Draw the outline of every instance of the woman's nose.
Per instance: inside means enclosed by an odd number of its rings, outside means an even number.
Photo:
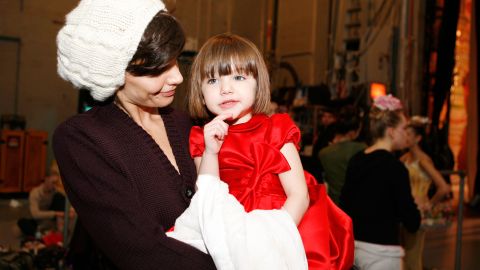
[[[169,70],[170,74],[168,83],[177,85],[183,82],[183,77],[181,73],[177,64],[176,64]]]

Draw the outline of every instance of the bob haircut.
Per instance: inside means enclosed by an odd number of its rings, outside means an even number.
[[[270,111],[270,86],[269,77],[266,65],[261,54],[255,45],[250,41],[242,37],[233,34],[223,33],[210,38],[201,48],[192,65],[190,85],[187,95],[188,105],[189,112],[192,118],[205,120],[211,117],[204,103],[204,98],[202,94],[202,83],[206,79],[212,78],[216,76],[222,76],[229,75],[235,72],[242,74],[252,75],[257,80],[257,89],[252,113],[257,114],[263,113],[268,114]]]
[[[403,109],[391,110],[383,110],[373,105],[369,113],[370,123],[370,135],[373,142],[384,137],[387,127],[395,127],[401,122],[402,116],[404,113]]]
[[[172,60],[175,60],[180,54],[183,49],[185,42],[185,34],[179,22],[171,15],[164,11],[159,11],[149,23],[145,30],[135,53],[127,66],[126,71],[135,76],[158,76],[172,66]]]

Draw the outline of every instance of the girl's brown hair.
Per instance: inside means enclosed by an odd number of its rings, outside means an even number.
[[[268,113],[270,109],[270,94],[269,77],[266,65],[261,54],[255,45],[249,40],[233,34],[224,33],[210,38],[201,48],[192,65],[191,72],[190,86],[187,95],[189,113],[193,119],[208,119],[210,115],[205,106],[202,93],[202,82],[207,78],[211,78],[217,75],[222,76],[229,75],[234,72],[242,73],[251,75],[257,80],[257,88],[255,100],[253,107],[253,114],[264,113]]]

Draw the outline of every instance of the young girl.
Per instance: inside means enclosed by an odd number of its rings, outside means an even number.
[[[188,99],[191,116],[197,119],[212,120],[202,128],[197,126],[192,129],[190,137],[190,150],[200,174],[218,175],[229,186],[229,191],[243,206],[246,212],[279,209],[286,211],[298,227],[307,256],[309,269],[349,269],[353,262],[353,243],[350,219],[327,198],[323,184],[319,186],[311,175],[303,171],[298,152],[300,136],[300,131],[287,114],[276,114],[268,117],[270,101],[269,79],[266,66],[260,53],[253,43],[239,36],[228,34],[222,34],[211,38],[204,44],[193,63],[191,85]]]
[[[421,148],[421,144],[426,135],[426,128],[428,124],[428,118],[415,116],[410,119],[407,130],[407,140],[408,152],[401,157],[401,161],[404,163],[408,170],[410,178],[410,184],[415,202],[420,210],[425,223],[427,216],[432,213],[432,207],[441,201],[450,191],[450,187],[439,172],[435,167],[432,160]],[[404,260],[408,270],[419,270],[423,269],[423,265],[422,261],[425,236],[425,231],[421,229],[415,233],[411,233],[405,230],[402,232],[405,250],[405,256]],[[432,183],[436,186],[436,192],[430,200],[428,194],[429,188]]]
[[[379,97],[375,100],[370,112],[370,132],[373,142],[371,146],[353,156],[350,160],[347,169],[344,185],[340,197],[340,207],[352,218],[355,237],[355,264],[359,269],[376,270],[388,269],[393,270],[402,270],[402,258],[405,252],[400,245],[399,232],[400,225],[413,234],[418,230],[420,223],[420,216],[411,194],[408,173],[404,166],[391,152],[406,148],[406,130],[407,122],[403,111],[401,102],[391,95]]]

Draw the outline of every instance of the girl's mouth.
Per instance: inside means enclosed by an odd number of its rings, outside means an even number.
[[[235,100],[229,100],[222,102],[220,105],[221,108],[224,109],[228,109],[233,107],[239,102]]]

